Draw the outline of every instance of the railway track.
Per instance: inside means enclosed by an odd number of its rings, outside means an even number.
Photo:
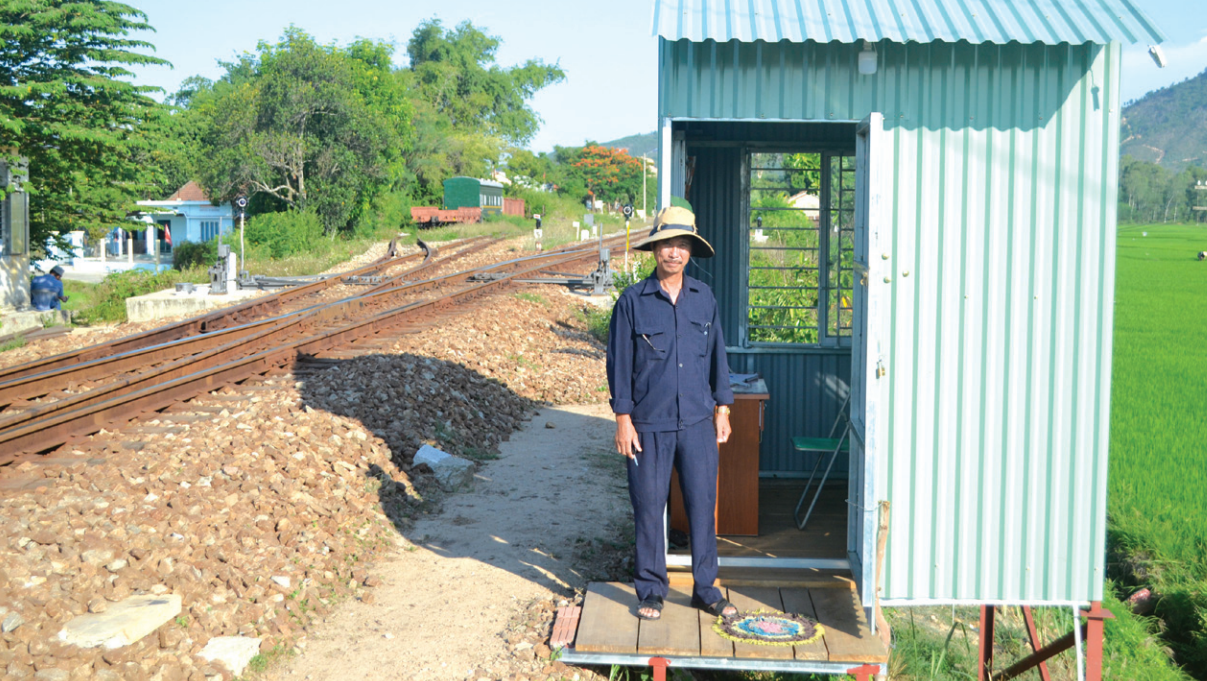
[[[93,390],[99,380],[134,372],[141,373],[177,359],[193,356],[222,343],[254,332],[267,320],[326,303],[320,296],[338,287],[338,283],[350,277],[381,279],[369,289],[357,286],[355,296],[339,296],[344,299],[391,288],[450,261],[479,251],[494,242],[488,239],[473,239],[445,259],[439,258],[436,250],[420,242],[421,252],[389,262],[387,257],[355,270],[291,289],[287,289],[240,305],[188,319],[117,340],[13,367],[0,373],[0,424],[16,412],[32,408],[26,400],[37,400],[43,403],[69,397],[74,393]],[[419,264],[388,276],[372,275],[417,260]]]
[[[230,313],[231,320],[214,313],[109,343],[12,368],[0,375],[0,467],[52,451],[103,429],[112,430],[147,413],[163,410],[219,388],[272,372],[290,372],[298,366],[321,361],[326,353],[378,351],[381,338],[420,330],[523,277],[595,259],[598,245],[572,246],[542,254],[425,278],[416,276],[456,263],[458,258],[490,244],[476,240],[445,259],[431,251],[407,257],[422,262],[402,272],[388,276],[361,293],[314,304],[296,305],[333,284],[302,291],[284,291],[259,304],[258,313],[241,306]],[[339,277],[362,276],[402,262],[401,258],[384,258]],[[618,237],[607,242],[610,249],[622,248],[623,242]]]
[[[188,337],[202,335],[316,303],[326,293],[340,286],[344,280],[354,277],[373,277],[389,268],[419,262],[410,274],[417,274],[433,266],[439,252],[420,243],[421,252],[399,256],[396,241],[392,241],[385,256],[361,267],[306,284],[256,298],[237,305],[194,317],[102,344],[87,347],[0,370],[0,385],[24,376],[41,374],[55,369],[72,366],[108,356],[154,346]],[[484,236],[457,244],[472,252],[490,245],[491,241]]]

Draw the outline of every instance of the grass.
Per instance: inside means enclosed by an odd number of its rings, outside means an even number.
[[[1148,225],[1123,227],[1118,232],[1109,486],[1110,573],[1126,587],[1151,586],[1161,597],[1155,613],[1165,621],[1165,638],[1186,670],[1196,678],[1207,678],[1207,493],[1207,474],[1203,443],[1207,438],[1207,422],[1200,402],[1207,393],[1207,368],[1201,343],[1207,332],[1207,264],[1196,259],[1207,244],[1207,229],[1191,226]]]
[[[979,609],[974,607],[891,608],[885,612],[893,629],[895,643],[889,660],[890,678],[951,681],[975,680],[977,669]],[[1165,651],[1150,631],[1151,623],[1133,615],[1112,595],[1108,595],[1103,605],[1116,614],[1118,619],[1108,621],[1104,652],[1103,679],[1142,679],[1154,681],[1185,681],[1188,677],[1170,665]],[[1014,608],[998,609],[995,619],[996,658],[1001,661],[998,671],[1030,653],[1030,643],[1020,612]],[[1033,612],[1039,640],[1046,643],[1068,633],[1072,628],[1072,614],[1067,608],[1034,608]],[[1071,653],[1062,653],[1047,662],[1052,679],[1076,679],[1076,661]],[[1022,678],[1040,678],[1035,671]]]
[[[520,300],[537,304],[544,306],[548,305],[548,300],[539,294],[528,292],[518,292],[513,295],[514,297]]]

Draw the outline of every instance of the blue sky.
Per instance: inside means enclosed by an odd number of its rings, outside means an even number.
[[[562,65],[568,79],[539,93],[531,104],[545,121],[531,147],[544,152],[556,145],[580,145],[587,139],[603,141],[653,130],[656,122],[656,40],[650,34],[653,0],[525,1],[444,0],[440,2],[369,0],[217,0],[196,4],[172,0],[127,0],[146,13],[157,32],[146,37],[175,68],[157,67],[138,70],[137,81],[175,91],[183,79],[195,74],[215,79],[223,73],[217,62],[254,49],[259,40],[275,41],[289,24],[295,24],[323,42],[345,43],[358,37],[396,42],[400,61],[405,55],[405,44],[420,21],[437,16],[449,27],[467,19],[503,41],[497,61],[507,67],[534,57]],[[1136,99],[1147,91],[1189,78],[1207,69],[1207,16],[1202,0],[1133,0],[1165,33],[1168,41],[1162,46],[1170,65],[1158,70],[1143,45],[1127,48],[1124,53],[1123,100]]]

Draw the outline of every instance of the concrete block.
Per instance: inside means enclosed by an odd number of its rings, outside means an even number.
[[[209,295],[209,284],[196,286],[194,294],[178,295],[174,288],[142,296],[131,297],[126,300],[127,316],[130,322],[153,321],[170,317],[201,315],[220,308],[242,303],[252,298],[268,295],[269,291],[255,290],[237,290],[221,295]]]
[[[59,639],[66,643],[87,648],[103,646],[109,649],[119,648],[138,641],[178,615],[183,607],[180,595],[169,594],[160,596],[151,595],[130,597],[109,607],[105,612],[79,616],[71,620],[59,633]]]
[[[68,312],[61,310],[39,311],[28,309],[19,311],[9,311],[0,316],[0,336],[5,336],[15,333],[33,330],[39,330],[48,325],[66,325],[70,323],[70,316]]]
[[[474,463],[449,454],[429,445],[424,445],[416,454],[413,460],[414,465],[425,464],[432,469],[436,479],[443,489],[450,492],[462,490],[472,490],[473,486]]]
[[[259,654],[261,639],[255,638],[232,636],[221,636],[210,639],[206,646],[198,654],[209,662],[221,662],[236,676],[240,675],[255,656]]]

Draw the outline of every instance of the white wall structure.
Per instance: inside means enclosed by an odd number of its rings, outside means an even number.
[[[22,191],[16,191],[6,196],[7,190],[14,179],[7,164],[0,162],[0,311],[27,308],[29,304],[30,269],[28,223],[28,195]]]

